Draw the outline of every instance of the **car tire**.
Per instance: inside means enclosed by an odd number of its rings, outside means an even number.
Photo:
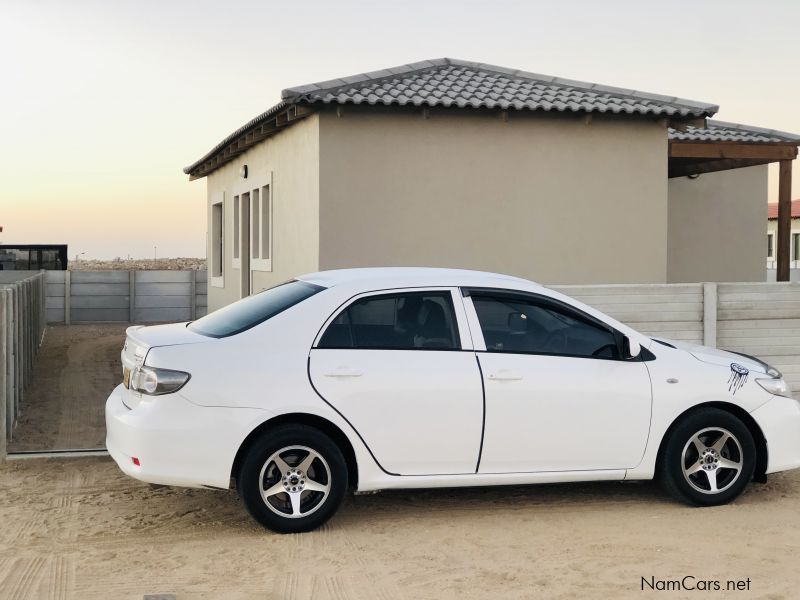
[[[348,488],[348,476],[347,465],[340,449],[330,438],[317,429],[303,425],[283,425],[268,430],[250,446],[241,464],[237,477],[238,492],[250,514],[266,528],[279,533],[295,533],[313,530],[328,521],[338,509]]]
[[[740,494],[752,479],[756,463],[756,445],[748,428],[738,417],[724,410],[709,407],[696,410],[683,417],[670,433],[665,443],[659,463],[658,478],[666,491],[676,499],[693,506],[714,506],[728,503]]]

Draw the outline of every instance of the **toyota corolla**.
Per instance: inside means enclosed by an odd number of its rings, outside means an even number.
[[[348,490],[363,492],[385,489],[499,485],[657,478],[674,497],[692,505],[718,505],[735,499],[752,480],[763,481],[768,473],[800,467],[800,407],[778,371],[754,357],[647,337],[585,304],[529,281],[504,275],[445,269],[387,268],[332,271],[310,274],[246,298],[190,323],[128,328],[123,354],[123,381],[106,401],[107,449],[125,474],[155,484],[237,490],[247,510],[263,525],[278,532],[300,532],[318,527],[334,514]]]

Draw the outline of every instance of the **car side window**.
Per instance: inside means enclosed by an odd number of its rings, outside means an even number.
[[[411,292],[369,296],[355,301],[338,315],[325,331],[318,344],[318,348],[390,349],[406,350],[419,349],[430,349],[447,350],[460,349],[460,345],[451,294],[444,292]]]
[[[483,335],[487,351],[492,352],[525,353],[613,359],[619,359],[618,345],[613,331],[594,322],[580,313],[555,304],[530,298],[493,295],[471,294]]]

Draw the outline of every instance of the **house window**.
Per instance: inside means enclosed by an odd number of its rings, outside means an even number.
[[[800,233],[792,233],[793,246],[793,250],[792,255],[794,261],[800,261]]]
[[[251,207],[251,267],[255,270],[272,271],[272,206],[273,202],[272,193],[273,185],[269,183],[251,191],[252,200]]]
[[[261,242],[260,257],[266,259],[271,259],[271,223],[272,219],[271,192],[271,185],[262,186],[261,195],[261,209],[260,238]]]
[[[236,195],[234,198],[234,213],[233,217],[234,225],[233,256],[234,261],[238,261],[239,257],[240,235],[240,196]]]
[[[223,206],[223,202],[219,202],[212,205],[212,212],[211,219],[212,223],[211,232],[211,271],[212,277],[223,277],[223,242],[224,238],[223,233],[224,229]]]
[[[251,228],[252,258],[257,259],[260,257],[260,239],[259,235],[260,201],[260,190],[254,189],[252,192],[252,209]]]
[[[774,235],[772,234],[768,234],[767,251],[767,258],[774,258]]]

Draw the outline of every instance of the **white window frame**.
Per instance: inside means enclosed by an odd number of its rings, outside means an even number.
[[[252,190],[259,190],[259,203],[258,218],[255,217],[255,203],[253,199],[254,195],[251,191],[250,214],[251,228],[258,230],[258,242],[261,247],[256,251],[255,243],[256,239],[251,230],[250,239],[250,265],[251,271],[258,271],[269,272],[273,271],[274,227],[274,177],[273,172],[269,171],[262,184],[250,186]],[[261,251],[264,249],[263,242],[264,223],[265,213],[268,218],[268,234],[269,242],[267,246],[268,258],[264,258]],[[266,186],[269,190],[268,198],[263,192]],[[267,206],[267,212],[262,209]]]
[[[224,288],[225,263],[225,245],[226,239],[225,230],[226,220],[225,215],[226,205],[224,192],[213,195],[212,200],[209,204],[208,221],[209,227],[208,278],[208,282],[211,287]],[[217,264],[215,254],[216,242],[214,228],[214,207],[221,204],[220,229],[219,233],[220,239],[219,243],[221,248],[219,260],[221,264]],[[213,275],[219,270],[220,276]]]
[[[242,237],[241,232],[241,197],[243,192],[239,191],[232,195],[233,210],[232,208],[232,220],[233,225],[232,234],[233,238],[232,243],[232,267],[235,269],[241,269],[241,241]]]

